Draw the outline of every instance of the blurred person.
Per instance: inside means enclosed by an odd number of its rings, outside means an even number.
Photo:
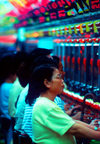
[[[8,108],[9,114],[12,118],[14,118],[16,113],[16,104],[19,97],[19,95],[23,89],[27,84],[28,79],[30,76],[30,66],[32,63],[35,57],[37,57],[41,55],[49,55],[51,52],[51,50],[46,49],[42,48],[38,48],[36,49],[35,49],[29,54],[25,52],[21,51],[20,51],[15,54],[16,56],[16,61],[15,65],[17,66],[17,76],[16,80],[13,85],[13,86],[10,91],[9,102]],[[24,78],[24,82],[23,80]]]
[[[19,131],[20,133],[21,131],[23,118],[24,114],[25,104],[25,97],[27,94],[28,89],[28,85],[27,85],[31,75],[31,67],[35,65],[34,60],[37,59],[39,58],[37,57],[45,57],[46,55],[47,59],[46,59],[48,62],[48,57],[50,57],[51,50],[38,48],[39,49],[34,49],[30,54],[29,58],[20,69],[18,72],[18,76],[20,83],[23,87],[25,87],[21,93],[18,100],[17,105],[17,107],[15,117],[16,122],[15,126],[15,130]],[[45,61],[44,59],[43,61]]]
[[[60,144],[76,144],[75,136],[80,137],[92,139],[100,140],[100,128],[98,128],[77,120],[74,120],[60,109],[54,102],[55,97],[60,94],[62,93],[64,86],[64,82],[58,69],[50,65],[43,65],[36,67],[33,71],[29,84],[29,89],[28,94],[26,98],[26,102],[30,105],[32,105],[34,101],[34,103],[32,117],[32,127],[33,141],[37,143],[48,144],[53,144],[51,143]]]
[[[15,117],[16,109],[16,103],[19,95],[23,89],[23,88],[20,83],[19,80],[17,72],[16,73],[17,77],[13,84],[12,89],[11,87],[9,96],[8,105],[8,110],[9,114],[13,119]],[[22,51],[18,52],[15,54],[15,59],[16,59],[15,63],[17,70],[18,71],[23,64],[28,58],[29,55],[25,52],[20,52]]]
[[[18,74],[18,76],[21,86],[24,87],[26,86],[28,82],[30,77],[31,67],[34,61],[34,59],[38,58],[40,56],[45,56],[45,55],[49,57],[52,51],[52,50],[47,49],[43,48],[38,48],[34,49],[29,55],[29,58],[27,59],[26,60],[24,64],[22,65],[17,74]]]
[[[12,89],[13,84],[16,79],[16,69],[17,71],[15,64],[15,55],[11,53],[6,53],[8,54],[3,54],[0,60],[0,68],[1,66],[0,73],[0,111],[1,123],[2,131],[4,136],[5,144],[9,144],[13,143],[13,134],[12,121],[10,116],[8,112],[8,102],[10,91],[11,87]]]

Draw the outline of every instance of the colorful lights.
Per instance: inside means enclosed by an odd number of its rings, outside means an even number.
[[[78,24],[66,25],[56,27],[50,28],[51,27],[44,29],[40,29],[41,32],[42,30],[42,34],[43,32],[45,36],[45,31],[47,31],[46,37],[47,36],[55,36],[59,37],[64,36],[65,40],[67,37],[67,39],[71,39],[73,37],[73,33],[74,34],[78,35],[81,34],[83,38],[81,39],[77,38],[77,40],[73,39],[74,40],[77,42],[78,42],[78,40],[82,43],[86,42],[84,41],[91,42],[92,42],[91,36],[92,34],[91,30],[95,32],[95,33],[98,32],[100,25],[100,20],[96,21],[92,21]],[[28,25],[29,24],[27,20],[21,22],[19,23],[14,25],[15,27],[16,28],[17,28]],[[41,23],[45,22],[46,18],[47,18],[49,22],[50,20],[48,16],[46,17],[42,16],[40,17],[39,18],[39,22]],[[22,17],[18,18],[20,19],[20,22]],[[23,19],[27,19],[26,18],[28,19],[29,18],[27,17]]]
[[[83,100],[83,97],[79,96],[81,95],[75,94],[74,93],[67,91],[69,90],[64,90],[63,93],[63,95],[68,96],[66,97],[73,98],[71,99],[78,101],[76,102],[81,102],[82,104]],[[93,100],[86,100],[86,105],[91,107],[92,108],[96,109],[94,110],[99,110],[100,112],[100,103],[96,104],[98,103],[91,101]]]
[[[8,35],[4,36],[0,36],[0,43],[15,43],[16,41],[16,35]]]

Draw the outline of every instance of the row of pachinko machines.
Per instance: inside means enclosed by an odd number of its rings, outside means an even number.
[[[100,38],[86,38],[84,39],[54,39],[54,54],[58,56],[61,60],[63,64],[65,73],[65,80],[64,80],[67,85],[67,89],[63,91],[63,98],[69,106],[69,108],[71,108],[76,105],[78,104],[82,105],[82,107],[81,111],[82,111],[80,119],[88,123],[90,123],[92,119],[99,118],[100,120]],[[77,109],[73,111],[72,114],[73,115],[78,109]]]

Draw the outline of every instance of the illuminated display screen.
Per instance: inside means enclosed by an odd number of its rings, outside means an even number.
[[[100,10],[100,0],[90,0],[90,7],[91,11]]]
[[[77,2],[74,0],[55,0],[57,1],[49,2],[45,8],[45,6],[41,6],[40,8],[35,9],[31,11],[25,15],[23,15],[19,17],[18,16],[18,20],[21,22],[17,24],[15,24],[15,28],[18,28],[22,26],[25,26],[25,22],[27,27],[28,23],[28,20],[31,18],[33,20],[33,24],[36,24],[48,22],[55,20],[65,19],[66,18],[71,16],[75,16],[75,15],[89,11],[89,0],[84,0],[86,1],[82,0],[77,0]],[[27,24],[26,22],[27,20]]]

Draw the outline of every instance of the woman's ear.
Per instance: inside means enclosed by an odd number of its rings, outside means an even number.
[[[48,88],[50,88],[50,80],[49,82],[46,78],[44,81],[44,85]]]

